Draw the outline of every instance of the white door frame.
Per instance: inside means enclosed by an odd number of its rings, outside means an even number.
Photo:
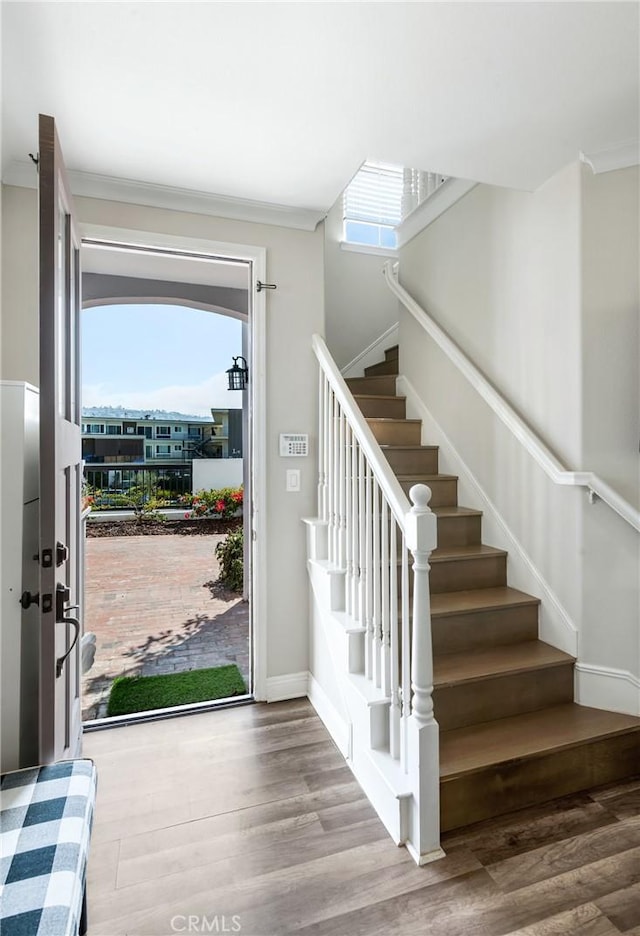
[[[148,247],[191,252],[231,261],[244,261],[250,265],[249,310],[249,321],[251,352],[249,386],[251,421],[250,456],[251,489],[252,561],[251,603],[253,662],[253,695],[257,701],[266,701],[267,660],[266,567],[266,502],[266,390],[266,293],[257,291],[257,282],[266,280],[266,247],[247,245],[85,223],[80,222],[81,239],[103,241],[128,247]]]

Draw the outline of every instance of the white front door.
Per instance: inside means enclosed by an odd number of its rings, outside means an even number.
[[[81,497],[82,478],[80,377],[79,370],[80,252],[72,202],[53,117],[39,115],[39,252],[40,340],[40,531],[38,559],[40,570],[39,687],[39,757],[42,764],[79,755],[81,749],[80,654],[82,584]]]

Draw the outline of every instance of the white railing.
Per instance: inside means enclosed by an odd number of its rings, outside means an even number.
[[[438,173],[406,168],[403,171],[403,190],[401,204],[401,215],[403,221],[441,186],[447,181],[448,177]]]
[[[366,420],[355,401],[321,337],[313,335],[313,348],[319,363],[319,515],[328,527],[328,563],[345,572],[345,612],[361,630],[363,642],[363,677],[380,690],[379,700],[388,703],[388,722],[379,739],[380,747],[400,762],[412,788],[415,803],[411,847],[420,856],[439,847],[438,728],[433,716],[433,669],[429,583],[429,556],[436,543],[436,518],[428,506],[431,490],[421,483],[411,488],[408,500]]]
[[[568,470],[459,347],[433,319],[400,284],[397,277],[397,265],[389,261],[384,265],[383,274],[391,290],[458,369],[545,472],[556,484],[583,487],[588,491],[591,500],[598,498],[604,502],[636,530],[640,532],[640,512],[629,503],[602,479],[591,472]]]

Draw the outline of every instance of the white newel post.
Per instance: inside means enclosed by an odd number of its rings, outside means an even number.
[[[406,540],[413,557],[413,574],[414,578],[411,662],[411,712],[407,728],[408,765],[413,787],[413,798],[410,836],[406,846],[420,865],[443,855],[440,845],[439,800],[439,728],[433,714],[433,666],[429,579],[429,559],[431,552],[437,545],[437,521],[429,506],[431,491],[426,485],[418,484],[410,488],[409,497],[413,505],[407,517]]]

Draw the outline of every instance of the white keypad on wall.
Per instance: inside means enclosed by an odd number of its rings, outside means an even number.
[[[279,453],[281,457],[300,456],[307,456],[309,451],[309,438],[308,434],[282,433],[280,436],[280,446]]]

